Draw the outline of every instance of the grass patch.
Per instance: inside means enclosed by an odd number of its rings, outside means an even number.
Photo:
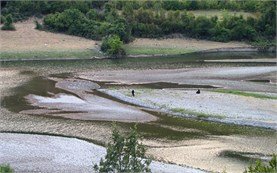
[[[197,119],[172,116],[171,115],[157,112],[147,111],[148,112],[155,115],[159,118],[157,121],[148,123],[138,123],[137,126],[138,130],[144,138],[149,139],[159,139],[174,140],[178,141],[179,140],[200,139],[209,137],[212,135],[233,135],[256,136],[270,136],[275,137],[275,132],[274,130],[248,126],[244,126],[232,124],[228,124],[217,122],[211,122]],[[127,130],[137,123],[125,123],[119,122],[118,125],[123,128]],[[185,130],[188,129],[188,131]]]
[[[259,153],[244,152],[240,152],[228,150],[224,150],[226,151],[222,151],[219,155],[221,157],[231,158],[236,159],[240,161],[247,162],[253,162],[263,157],[270,157],[272,156],[267,156],[263,154]]]
[[[153,55],[157,54],[170,55],[175,55],[189,53],[197,51],[196,49],[192,49],[176,48],[167,48],[149,47],[134,47],[126,45],[124,47],[126,51],[127,55]]]
[[[238,95],[242,96],[251,97],[263,99],[272,99],[276,100],[277,98],[276,96],[271,96],[257,93],[245,92],[237,90],[231,90],[221,89],[217,89],[215,90],[211,90],[215,92],[224,93]]]
[[[171,109],[172,112],[177,113],[192,115],[197,116],[199,118],[208,118],[210,117],[215,118],[222,119],[226,116],[222,115],[216,114],[210,114],[201,112],[197,112],[195,111],[189,110],[182,108],[175,108]]]
[[[52,51],[27,51],[11,52],[9,51],[0,53],[0,61],[1,59],[10,60],[31,59],[46,59],[51,58],[55,59],[64,58],[90,58],[94,56],[103,56],[95,50],[77,50],[73,51],[71,50],[65,51],[67,50],[58,51],[54,50]]]

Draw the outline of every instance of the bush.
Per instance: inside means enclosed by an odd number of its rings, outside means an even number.
[[[7,164],[4,164],[0,165],[0,173],[13,173],[14,171],[8,164],[6,165]]]
[[[34,21],[36,26],[35,29],[42,30],[43,29],[43,25],[41,24],[36,20]]]
[[[11,15],[9,15],[11,14],[7,15],[6,20],[4,24],[1,29],[4,30],[15,30],[15,26],[13,24],[13,20]]]
[[[5,16],[1,15],[0,24],[7,22],[6,21],[6,20]]]
[[[146,152],[145,146],[138,142],[139,137],[136,126],[135,127],[131,129],[131,131],[127,137],[125,137],[119,134],[119,132],[116,128],[113,130],[112,137],[112,142],[108,144],[107,153],[104,160],[101,158],[99,165],[95,164],[94,166],[94,170],[96,171],[103,172],[151,172],[149,166],[151,162],[151,160],[147,159],[145,159],[145,150]]]
[[[109,56],[118,57],[124,56],[126,54],[125,51],[122,47],[123,43],[120,39],[121,38],[117,35],[109,35],[111,36],[104,37],[102,41],[101,48],[101,50],[109,55]]]
[[[271,160],[269,161],[268,165],[267,165],[263,163],[259,160],[257,161],[255,165],[250,165],[247,170],[244,171],[244,173],[276,173],[277,171],[277,158],[275,154],[273,154],[273,156]]]

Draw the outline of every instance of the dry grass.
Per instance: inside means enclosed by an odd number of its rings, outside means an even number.
[[[4,31],[0,30],[0,42],[1,52],[17,51],[53,51],[80,50],[92,49],[96,48],[95,41],[79,37],[62,34],[40,31],[35,29],[35,25],[33,21],[35,19],[29,19],[29,20],[22,22],[15,23],[16,31]]]
[[[179,38],[159,39],[137,38],[131,43],[125,46],[126,49],[128,54],[132,54],[136,55],[141,54],[179,54],[198,51],[205,50],[221,48],[230,48],[249,47],[250,45],[240,42],[230,42],[226,43],[211,41],[205,40],[201,40],[185,38]]]

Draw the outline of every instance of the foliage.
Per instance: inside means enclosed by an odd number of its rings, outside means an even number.
[[[275,154],[273,154],[272,158],[269,162],[268,165],[267,165],[260,161],[261,160],[256,161],[256,164],[254,165],[250,165],[247,170],[244,171],[244,173],[276,173],[277,171],[277,158]]]
[[[12,14],[16,21],[22,20],[31,15],[46,15],[43,22],[44,28],[55,32],[60,32],[92,39],[100,40],[109,35],[118,35],[124,44],[132,41],[133,37],[142,37],[155,38],[170,34],[179,33],[185,36],[204,39],[227,42],[235,40],[238,41],[245,41],[257,43],[262,42],[261,44],[253,44],[262,47],[261,50],[266,50],[269,46],[262,46],[267,42],[273,42],[276,37],[276,1],[257,1],[253,0],[241,1],[228,0],[224,1],[212,0],[205,0],[185,1],[181,0],[159,1],[96,1],[92,0],[86,1],[43,1],[23,0],[21,1],[8,1],[2,9],[2,14],[6,18],[8,14]],[[211,9],[222,10],[224,14],[222,20],[217,17],[195,16],[186,10],[213,10]],[[246,19],[241,16],[230,16],[227,10],[236,11],[245,11],[254,12],[261,15],[256,19],[249,17]]]
[[[0,25],[1,24],[6,22],[6,20],[5,16],[1,15],[0,21]]]
[[[149,166],[151,162],[151,160],[145,158],[145,150],[146,152],[145,146],[138,142],[140,136],[138,135],[136,126],[135,126],[128,135],[127,137],[122,136],[116,128],[113,130],[112,137],[112,142],[108,144],[107,153],[105,157],[105,159],[101,159],[101,160],[98,167],[97,163],[94,167],[95,171],[104,172],[151,172]]]
[[[110,56],[121,57],[119,56],[124,56],[126,54],[125,51],[122,46],[123,46],[123,42],[121,41],[119,36],[117,35],[110,35],[108,36],[103,38],[101,46],[101,50],[106,53]]]
[[[6,20],[4,24],[1,29],[4,30],[15,30],[15,26],[13,24],[13,20],[11,15],[10,14],[6,16]]]
[[[35,29],[42,30],[43,29],[43,25],[36,20],[34,22],[36,26]]]
[[[0,167],[0,173],[12,173],[15,171],[7,164],[8,165],[4,164],[1,164]]]

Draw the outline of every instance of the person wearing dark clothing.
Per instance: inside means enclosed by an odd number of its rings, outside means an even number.
[[[196,94],[200,94],[200,90],[198,89],[196,93]]]
[[[132,95],[134,98],[135,94],[135,91],[133,89],[132,91]]]

